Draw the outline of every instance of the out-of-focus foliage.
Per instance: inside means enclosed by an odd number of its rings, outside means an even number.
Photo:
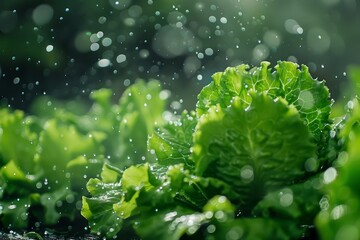
[[[79,211],[81,207],[81,196],[86,194],[85,187],[89,178],[100,177],[101,169],[104,163],[110,163],[121,168],[147,160],[147,138],[157,124],[161,123],[166,99],[161,94],[159,82],[155,81],[146,82],[140,81],[129,88],[120,99],[119,104],[112,104],[111,100],[112,94],[111,90],[103,89],[92,92],[91,97],[95,102],[90,109],[84,114],[69,111],[65,108],[52,106],[54,101],[48,99],[40,101],[32,107],[38,112],[37,116],[24,116],[23,111],[13,111],[4,108],[0,110],[0,226],[4,229],[23,229],[34,227],[54,226],[64,219],[75,222],[80,218]],[[105,172],[106,164],[102,175],[105,182],[115,180]]]
[[[27,108],[29,104],[37,95],[50,94],[60,97],[74,97],[83,98],[93,89],[106,86],[121,91],[137,78],[149,79],[156,78],[163,82],[177,94],[183,96],[185,106],[191,106],[196,102],[195,95],[207,82],[211,74],[228,66],[235,66],[243,62],[257,64],[264,60],[274,61],[284,59],[307,64],[311,72],[322,78],[328,79],[332,92],[339,93],[339,89],[344,85],[347,65],[359,63],[359,31],[356,31],[360,20],[359,3],[355,0],[286,1],[220,0],[197,1],[135,0],[118,1],[114,0],[99,1],[91,0],[66,1],[44,0],[15,0],[0,2],[0,90],[1,102],[15,107]]]
[[[340,154],[336,164],[336,168],[330,168],[326,170],[323,176],[324,180],[327,184],[325,187],[325,195],[323,199],[322,209],[317,218],[316,223],[322,239],[328,240],[349,239],[360,239],[360,227],[359,223],[360,207],[359,175],[360,171],[360,113],[359,100],[358,96],[346,103],[347,114],[341,124],[343,125],[340,133],[346,148]],[[360,73],[359,68],[354,66],[350,70],[353,83],[354,89],[352,90],[353,94],[360,94],[358,86],[360,78]]]

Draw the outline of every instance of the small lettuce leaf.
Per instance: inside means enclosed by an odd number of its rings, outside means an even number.
[[[71,190],[70,191],[68,186],[64,186],[52,192],[48,192],[41,195],[40,198],[40,202],[42,206],[44,206],[45,211],[45,215],[44,217],[45,223],[51,225],[55,225],[61,217],[65,217],[65,213],[64,216],[62,212],[64,202],[73,203],[73,202],[75,198],[74,194]],[[71,214],[73,219],[73,217],[75,209],[72,209]],[[67,215],[66,217],[70,217],[71,220],[71,216]],[[57,207],[60,207],[60,210],[57,209]]]
[[[87,188],[90,193],[93,196],[90,198],[83,196],[82,201],[82,205],[81,214],[88,220],[91,231],[94,233],[100,234],[109,238],[114,237],[120,230],[122,226],[122,219],[118,217],[116,213],[113,208],[114,204],[119,202],[122,196],[122,189],[120,184],[118,180],[122,174],[116,169],[105,164],[102,171],[103,181],[96,179],[90,179],[87,184]]]
[[[14,161],[9,161],[6,165],[2,166],[0,170],[0,184],[1,192],[0,196],[1,198],[4,194],[6,198],[14,197],[21,197],[26,196],[36,189],[34,185],[37,181],[36,177],[32,175],[27,175],[16,165]]]
[[[44,173],[44,177],[49,181],[51,187],[54,188],[67,184],[69,180],[66,176],[66,167],[69,162],[80,155],[86,156],[92,158],[101,155],[103,150],[92,136],[80,134],[74,126],[61,123],[54,119],[49,121],[45,124],[44,129],[41,133],[39,143],[38,154],[37,159]],[[83,180],[84,186],[86,183],[86,179]]]
[[[141,238],[145,240],[149,239],[174,240],[182,239],[182,237],[187,236],[197,239],[201,236],[201,232],[197,232],[201,227],[217,217],[224,221],[228,218],[228,215],[232,215],[234,208],[225,196],[215,196],[206,203],[203,211],[197,212],[193,210],[179,206],[171,209],[167,208],[160,210],[150,211],[140,217],[140,221],[135,221],[133,225],[135,230]]]
[[[121,168],[135,164],[141,163],[145,157],[149,163],[154,160],[152,155],[147,154],[147,142],[148,136],[154,131],[155,127],[163,122],[162,116],[165,106],[165,100],[160,97],[161,87],[158,81],[153,80],[146,83],[143,81],[139,81],[135,84],[129,87],[123,94],[119,102],[119,116],[121,116],[118,133],[119,135],[117,156],[121,159],[122,166],[115,164],[117,166]]]
[[[150,150],[154,150],[157,157],[158,163],[161,165],[173,165],[183,163],[187,166],[191,167],[193,162],[189,161],[190,151],[192,144],[192,137],[197,121],[197,119],[194,112],[190,112],[184,111],[181,116],[178,120],[169,122],[164,126],[160,128],[157,128],[155,132],[150,136],[148,141]]]
[[[136,232],[142,239],[147,240],[155,239],[164,240],[179,240],[182,236],[186,235],[190,236],[195,234],[196,232],[207,219],[205,215],[201,213],[197,213],[189,209],[182,207],[178,206],[170,209],[165,209],[158,211],[148,212],[142,216],[139,220],[134,223],[133,225]]]
[[[204,207],[203,211],[194,211],[190,209],[179,206],[170,209],[156,210],[152,212],[148,212],[142,215],[140,219],[134,221],[133,225],[136,232],[143,240],[151,239],[169,240],[190,239],[268,239],[297,239],[301,236],[301,232],[296,228],[295,224],[279,220],[275,220],[263,218],[250,218],[234,219],[234,207],[225,196],[213,196]]]
[[[299,70],[297,63],[287,62],[279,62],[275,67],[274,71],[269,67],[270,63],[266,62],[262,62],[260,67],[255,67],[249,70],[249,66],[244,64],[236,67],[229,67],[224,72],[220,72],[213,75],[213,82],[204,88],[198,96],[197,113],[200,116],[206,113],[210,107],[219,104],[221,108],[225,108],[230,105],[233,97],[238,96],[244,108],[250,105],[252,101],[251,92],[264,93],[273,98],[282,97],[290,104],[294,104],[300,114],[301,118],[305,121],[314,137],[318,141],[322,138],[322,134],[327,135],[328,131],[323,133],[323,130],[328,128],[330,122],[329,117],[332,103],[329,97],[329,92],[323,81],[321,82],[312,78],[307,67],[303,65]]]
[[[2,109],[0,116],[0,154],[5,162],[12,161],[23,171],[27,174],[33,174],[35,170],[34,155],[35,155],[38,141],[38,135],[30,129],[31,123],[31,119],[24,117],[24,113],[21,111],[16,111],[11,114],[8,110]]]
[[[115,167],[110,165],[107,163],[105,163],[102,168],[101,174],[101,178],[104,183],[114,183],[119,182],[123,173],[124,172]]]
[[[224,220],[215,218],[208,226],[206,230],[212,238],[209,237],[209,239],[228,239],[273,239],[282,240],[297,239],[301,239],[302,233],[294,223],[276,219],[264,218],[251,218],[229,219]]]
[[[307,236],[307,239],[313,239],[317,237],[312,230],[314,227],[314,221],[317,214],[320,210],[320,205],[323,194],[319,189],[315,187],[320,185],[321,181],[318,176],[306,181],[307,182],[285,187],[269,193],[257,204],[252,212],[252,215],[261,218],[270,219],[281,222],[286,222],[288,226],[292,225],[295,231],[293,232],[302,232],[302,236]]]
[[[212,198],[219,194],[228,196],[227,197],[231,200],[237,201],[240,197],[234,190],[232,186],[226,183],[221,180],[216,178],[212,178],[200,177],[193,174],[193,172],[185,168],[183,164],[177,164],[179,165],[174,165],[168,168],[168,171],[166,172],[167,180],[163,185],[170,187],[170,190],[162,187],[163,191],[171,191],[173,197],[177,204],[183,205],[195,210],[199,210],[203,209],[204,205]]]
[[[139,221],[134,224],[134,228],[137,234],[144,240],[159,239],[177,240],[186,235],[194,235],[196,232],[207,219],[205,214],[195,212],[190,209],[178,206],[178,207],[169,209],[165,209],[158,211],[149,212]]]
[[[87,158],[83,156],[80,156],[68,162],[66,166],[66,170],[70,175],[69,179],[70,181],[71,188],[72,190],[80,193],[85,191],[86,186],[86,179],[94,177],[99,177],[101,167],[103,166],[103,162],[104,162],[102,159],[94,158],[87,159]]]
[[[148,82],[140,81],[126,89],[119,101],[120,116],[125,116],[127,113],[140,112],[140,115],[145,117],[142,121],[146,127],[146,129],[152,131],[154,126],[162,123],[162,114],[164,110],[165,106],[165,100],[160,96],[161,88],[161,84],[157,81],[153,80]]]
[[[25,229],[28,225],[28,212],[31,205],[31,199],[28,195],[27,197],[17,198],[19,199],[7,200],[0,200],[0,225],[2,228],[11,229]]]
[[[305,162],[316,156],[316,147],[313,143],[311,134],[294,107],[288,106],[285,100],[280,99],[274,100],[263,93],[261,94],[252,94],[252,101],[247,109],[243,109],[242,100],[238,97],[233,98],[230,107],[223,109],[218,105],[211,107],[207,113],[202,115],[195,130],[193,152],[192,156],[196,167],[195,171],[197,175],[205,177],[213,177],[219,179],[232,186],[236,192],[241,195],[240,200],[244,206],[254,206],[265,194],[282,186],[297,181],[306,173]],[[250,208],[244,211],[252,210]]]
[[[165,173],[166,169],[146,163],[139,165],[135,165],[130,167],[124,171],[121,181],[122,188],[124,193],[121,200],[113,206],[119,217],[125,219],[132,217],[137,217],[152,209],[166,207],[170,205],[174,202],[173,195],[173,191],[167,183]]]
[[[349,78],[350,82],[350,86],[352,95],[354,95],[360,96],[360,66],[358,65],[350,65],[348,68]],[[353,97],[355,96],[351,96]]]

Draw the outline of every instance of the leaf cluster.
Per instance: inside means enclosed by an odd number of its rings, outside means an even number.
[[[263,62],[260,67],[251,68],[246,65],[228,68],[223,72],[213,74],[213,81],[199,93],[195,111],[185,111],[174,120],[167,121],[155,129],[148,139],[148,151],[156,156],[155,162],[148,162],[117,170],[105,168],[102,173],[111,178],[91,179],[87,186],[92,196],[83,198],[82,215],[88,219],[91,230],[110,239],[122,236],[138,236],[142,239],[222,239],[287,239],[313,238],[317,235],[313,230],[315,217],[320,210],[319,203],[323,195],[320,190],[324,183],[322,179],[323,171],[332,165],[337,156],[338,138],[331,135],[335,127],[330,117],[331,102],[328,91],[323,82],[312,78],[306,66],[299,68],[297,64],[289,62],[279,62],[272,70],[267,62]]]
[[[86,184],[90,178],[100,177],[101,170],[104,164],[108,163],[121,168],[142,162],[146,158],[147,136],[153,128],[157,121],[161,124],[161,115],[164,110],[165,100],[160,97],[160,84],[156,81],[147,82],[139,81],[136,85],[129,87],[123,94],[117,104],[112,103],[112,92],[107,89],[101,89],[90,93],[94,102],[90,109],[76,103],[63,105],[55,100],[46,98],[38,100],[33,106],[34,116],[27,116],[21,111],[12,111],[6,108],[0,110],[0,226],[4,229],[39,229],[50,226],[61,226],[64,221],[76,226],[79,219],[83,219],[80,214],[81,206],[81,196],[87,195]],[[68,230],[66,225],[63,230]]]

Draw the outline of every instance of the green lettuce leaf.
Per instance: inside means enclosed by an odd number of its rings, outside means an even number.
[[[234,207],[225,196],[214,196],[205,206],[203,211],[198,212],[182,207],[178,206],[174,208],[161,210],[145,213],[141,219],[134,221],[133,225],[138,235],[144,240],[151,239],[177,240],[182,239],[282,239],[298,239],[301,235],[301,231],[298,230],[293,223],[283,221],[261,218],[254,219],[249,218],[237,219],[234,218]]]
[[[358,183],[360,182],[360,131],[360,109],[358,100],[352,100],[353,108],[348,115],[340,135],[341,135],[345,143],[345,150],[340,154],[335,167],[328,168],[323,174],[324,189],[325,195],[321,202],[321,210],[316,219],[316,225],[319,231],[321,238],[325,240],[336,239],[349,239],[354,240],[360,238],[360,188]]]
[[[70,220],[74,218],[75,211],[74,210],[76,209],[72,209],[71,208],[70,213],[66,214],[63,212],[65,208],[64,206],[66,202],[71,203],[73,203],[75,199],[75,193],[70,190],[68,186],[64,186],[52,192],[47,192],[41,195],[40,198],[40,202],[43,207],[44,205],[45,213],[44,218],[44,222],[49,225],[55,225],[61,217],[68,217]],[[61,208],[59,209],[56,208]]]
[[[300,114],[301,118],[305,121],[317,142],[323,138],[323,134],[327,135],[329,131],[323,132],[323,130],[328,128],[329,122],[329,116],[331,108],[331,101],[329,97],[329,92],[323,81],[321,82],[313,79],[310,74],[308,68],[304,65],[299,69],[297,63],[287,62],[279,62],[275,67],[274,71],[269,67],[270,63],[266,62],[262,62],[260,67],[255,67],[249,70],[249,66],[244,64],[236,67],[227,68],[224,72],[220,72],[213,75],[213,82],[207,86],[203,88],[198,97],[197,112],[199,116],[205,114],[211,106],[218,104],[223,108],[228,107],[231,103],[233,97],[238,96],[244,108],[250,105],[252,101],[251,92],[264,93],[273,98],[282,97],[290,104],[294,104]]]
[[[300,231],[294,223],[275,219],[263,218],[242,218],[240,219],[233,219],[225,220],[217,219],[210,224],[206,229],[206,230],[210,236],[208,239],[223,239],[225,236],[225,239],[275,239],[280,240],[301,239],[302,235],[302,231]]]
[[[29,219],[28,218],[28,212],[31,205],[31,201],[30,197],[22,197],[24,198],[19,198],[15,200],[0,200],[0,226],[7,229],[23,229],[27,227]]]
[[[150,212],[148,212],[140,219],[134,223],[134,227],[136,232],[142,239],[147,240],[154,239],[165,240],[179,240],[182,236],[187,235],[194,235],[199,228],[208,220],[205,215],[201,213],[197,213],[189,209],[178,206],[178,207]]]
[[[287,105],[286,101],[279,99],[275,100],[264,94],[252,94],[252,101],[247,109],[243,109],[242,101],[238,96],[233,99],[230,107],[223,109],[218,105],[210,108],[208,113],[202,115],[195,130],[193,152],[192,156],[196,166],[196,173],[201,176],[218,178],[232,186],[241,196],[240,202],[245,206],[254,206],[265,194],[282,186],[299,180],[306,172],[305,164],[307,160],[316,157],[316,147],[313,143],[311,135],[295,108]],[[245,212],[251,210],[251,209],[244,209]]]
[[[109,238],[114,237],[120,230],[122,226],[122,219],[118,216],[113,208],[114,204],[119,202],[122,196],[122,189],[120,183],[118,181],[121,175],[120,171],[116,169],[105,164],[102,171],[103,181],[96,179],[90,179],[86,186],[88,190],[92,196],[90,198],[83,196],[82,201],[82,205],[81,214],[88,220],[91,231],[95,233],[100,234]]]
[[[182,239],[183,236],[191,236],[196,239],[202,235],[198,231],[201,227],[217,217],[222,219],[219,221],[225,221],[228,217],[228,215],[233,213],[234,207],[224,196],[215,196],[210,199],[204,207],[204,211],[199,212],[179,206],[171,209],[166,209],[161,210],[157,209],[153,211],[148,212],[141,216],[141,219],[134,222],[134,227],[139,236],[143,239],[164,239],[175,240]]]
[[[320,210],[320,204],[322,201],[323,194],[319,190],[319,186],[321,186],[321,181],[318,176],[316,176],[306,182],[285,187],[269,193],[256,205],[252,212],[252,216],[256,216],[258,218],[270,219],[281,223],[284,231],[290,226],[292,226],[292,231],[287,233],[300,233],[306,239],[317,239],[317,235],[314,227],[314,223],[316,216]]]
[[[88,159],[84,156],[80,156],[68,162],[66,166],[66,170],[70,175],[69,179],[71,187],[72,190],[79,193],[85,192],[86,184],[87,179],[95,177],[99,177],[100,173],[100,170],[104,163],[104,162],[105,161],[100,158],[92,158]]]
[[[33,175],[27,175],[16,165],[14,161],[9,161],[6,165],[2,166],[0,170],[1,193],[0,197],[4,197],[9,198],[14,197],[22,197],[26,196],[35,190],[34,184],[39,180]]]
[[[12,160],[19,168],[27,174],[33,174],[35,170],[36,165],[34,161],[34,154],[35,156],[38,140],[37,134],[30,129],[31,123],[31,119],[24,117],[24,113],[21,111],[16,111],[12,113],[5,109],[1,110],[0,117],[0,153],[1,157],[5,163]]]
[[[280,219],[297,222],[298,226],[305,225],[313,225],[314,219],[320,208],[319,203],[323,195],[319,190],[314,187],[314,185],[318,185],[319,179],[315,178],[304,183],[294,185],[287,187],[268,193],[257,205],[253,210],[253,214],[259,217],[263,217],[275,219]]]
[[[197,119],[194,112],[190,112],[184,111],[181,116],[178,120],[169,122],[164,126],[160,128],[157,128],[155,132],[148,138],[149,146],[150,151],[154,150],[157,157],[157,162],[162,165],[173,165],[183,163],[187,166],[191,167],[193,166],[192,161],[189,160],[191,153],[190,151],[192,144],[193,133],[197,122]]]
[[[360,66],[356,65],[351,65],[348,67],[349,79],[351,82],[350,86],[352,95],[354,95],[360,96]],[[355,96],[351,96],[353,97]]]
[[[96,140],[90,136],[80,134],[73,125],[68,125],[55,120],[49,120],[45,125],[43,130],[40,136],[37,160],[44,173],[44,178],[46,178],[52,188],[60,187],[69,182],[69,175],[67,174],[66,167],[70,161],[81,155],[90,158],[94,158],[101,155],[103,153],[103,149],[98,144]],[[83,179],[83,185],[85,186],[87,180]]]
[[[119,133],[118,150],[117,155],[124,163],[122,167],[143,162],[145,159],[149,162],[153,161],[153,155],[149,154],[147,150],[147,141],[148,137],[154,130],[157,125],[161,125],[162,121],[162,113],[164,112],[165,104],[165,100],[160,97],[161,87],[158,81],[151,81],[146,83],[142,81],[140,81],[129,87],[123,94],[119,102],[119,115],[121,119],[119,127]]]

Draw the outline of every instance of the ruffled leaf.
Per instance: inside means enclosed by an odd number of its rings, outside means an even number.
[[[190,151],[192,144],[192,136],[197,120],[194,112],[189,113],[185,111],[182,114],[179,120],[167,123],[166,125],[162,127],[157,129],[149,138],[149,149],[154,150],[157,157],[158,163],[162,165],[172,165],[176,164],[183,163],[187,166],[191,167],[192,162],[188,160],[190,156]]]
[[[210,108],[207,114],[202,115],[195,130],[193,152],[192,156],[196,165],[196,173],[205,177],[215,177],[233,186],[236,192],[241,193],[241,202],[246,206],[251,206],[257,203],[267,192],[296,181],[306,173],[305,164],[307,160],[315,157],[316,147],[312,142],[311,135],[296,109],[288,106],[286,102],[280,99],[276,101],[264,94],[253,94],[251,103],[247,109],[243,109],[242,100],[236,96],[229,108],[223,109],[218,105]]]

